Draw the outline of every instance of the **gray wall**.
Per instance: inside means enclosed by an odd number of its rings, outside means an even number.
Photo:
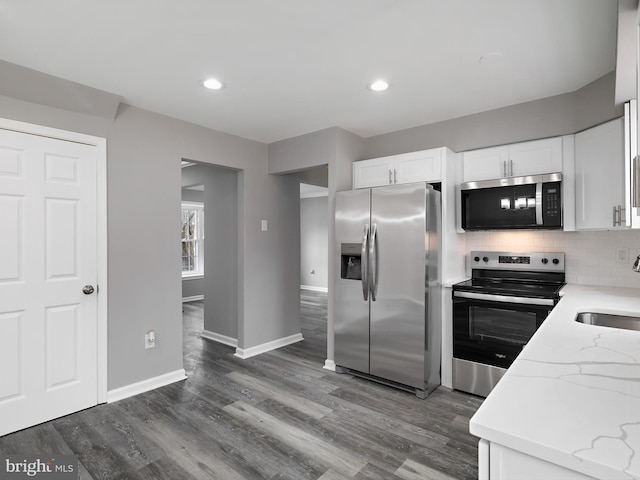
[[[615,74],[611,73],[586,86],[578,91],[481,113],[368,138],[365,141],[365,158],[370,158],[445,146],[456,152],[462,152],[467,150],[574,133],[622,115],[622,106],[616,107],[614,102],[615,90]]]
[[[25,86],[32,85],[31,76],[38,77],[38,91],[21,91],[21,99],[0,95],[1,117],[105,137],[108,150],[107,172],[108,216],[108,389],[114,389],[182,368],[181,280],[179,220],[181,193],[181,159],[189,159],[238,169],[238,265],[238,340],[240,348],[248,348],[299,332],[299,187],[297,182],[268,174],[267,145],[208,129],[126,105],[120,105],[115,118],[104,118],[102,110],[95,115],[81,111],[72,103],[52,107],[40,97],[47,91],[47,79],[27,69],[16,75],[6,76],[0,63],[1,93],[9,92],[5,82],[20,82]],[[156,330],[157,348],[144,350],[144,333],[150,329]],[[131,242],[131,232],[141,231],[150,242]],[[269,219],[269,232],[260,232],[260,219]],[[86,97],[92,94],[83,89],[77,93]],[[69,82],[66,86],[72,92],[77,86]]]
[[[238,182],[238,172],[229,168],[198,164],[182,169],[182,185],[204,184],[204,220],[205,238],[204,249],[205,267],[204,290],[204,330],[237,339],[238,335]]]
[[[328,225],[329,221],[328,208],[328,196],[320,197],[300,198],[300,237],[301,261],[300,284],[304,286],[323,288],[328,288]],[[310,274],[313,269],[314,275]]]
[[[182,278],[182,295],[183,299],[192,297],[203,296],[205,287],[204,282],[204,278],[197,277],[195,278]],[[181,200],[184,202],[195,202],[204,204],[204,192],[183,188],[181,194]],[[184,168],[181,172],[185,172]],[[183,177],[183,185],[185,184]]]
[[[327,351],[328,367],[332,364],[334,354],[333,323],[334,308],[332,300],[333,296],[335,272],[338,264],[337,254],[338,250],[333,240],[334,236],[335,197],[336,191],[350,190],[352,186],[352,161],[364,158],[364,139],[339,127],[334,127],[274,143],[269,146],[269,171],[273,173],[287,173],[299,171],[301,165],[308,169],[328,164],[328,226],[328,276]],[[295,179],[295,175],[284,175]]]
[[[205,288],[204,282],[204,278],[197,277],[199,278],[182,278],[182,298],[185,299],[187,298],[204,296]]]
[[[325,164],[329,164],[329,159],[335,158],[336,152],[336,145],[335,141],[336,133],[340,129],[336,127],[326,129],[280,141],[269,144],[268,148],[269,162],[269,173],[287,173],[311,169]]]

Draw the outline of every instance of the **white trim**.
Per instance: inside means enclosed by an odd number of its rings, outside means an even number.
[[[301,199],[313,198],[324,197],[328,197],[328,192],[324,191],[326,192],[310,192],[299,195]]]
[[[106,403],[108,395],[107,387],[108,369],[108,346],[107,342],[108,334],[108,255],[107,232],[107,142],[105,138],[23,122],[8,119],[0,118],[0,128],[22,133],[95,146],[97,150],[96,155],[97,173],[96,184],[97,206],[97,281],[98,288],[97,307],[97,404]]]
[[[191,209],[199,209],[204,210],[204,203],[202,202],[185,201],[181,201],[181,206],[184,210],[184,208]]]
[[[329,359],[326,359],[323,368],[329,370],[334,371],[334,373],[336,369],[336,365],[334,361]]]
[[[206,339],[227,345],[233,347],[238,347],[238,341],[237,339],[206,330],[202,330],[201,337]]]
[[[97,386],[98,390],[97,395],[98,404],[107,402],[108,388],[107,382],[108,376],[108,277],[107,194],[107,154],[106,139],[101,139],[98,145],[97,160],[97,230],[98,243],[97,247],[98,261],[98,287],[97,306],[98,310],[97,329],[97,355],[98,359]]]
[[[204,300],[204,295],[194,295],[196,296],[184,297],[182,299],[182,303],[185,303],[195,301]]]
[[[182,280],[190,280],[201,279],[205,278],[203,273],[199,273],[183,272],[182,275]]]
[[[300,333],[285,337],[268,342],[246,349],[237,348],[236,351],[235,356],[240,358],[245,359],[264,353],[304,340],[303,335]]]
[[[187,379],[186,373],[184,369],[181,369],[151,378],[109,391],[107,393],[107,402],[110,403],[149,391],[158,388],[168,385],[172,383]]]
[[[328,293],[328,288],[326,287],[320,287],[305,285],[300,285],[300,289],[305,290],[313,291],[322,292]]]
[[[85,144],[98,147],[102,144],[106,145],[106,139],[102,137],[98,137],[81,133],[58,129],[35,124],[0,118],[0,128],[22,133],[42,136],[50,138]]]

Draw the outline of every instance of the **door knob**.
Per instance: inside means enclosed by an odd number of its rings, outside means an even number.
[[[89,295],[93,293],[94,293],[94,287],[91,285],[85,285],[82,290],[84,294]]]

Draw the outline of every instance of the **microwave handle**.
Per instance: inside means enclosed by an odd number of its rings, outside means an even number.
[[[543,207],[542,203],[543,195],[543,184],[539,181],[536,185],[535,207],[536,213],[536,225],[543,225]]]

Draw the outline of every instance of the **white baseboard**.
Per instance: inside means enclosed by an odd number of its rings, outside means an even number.
[[[327,293],[328,292],[328,288],[326,287],[320,287],[304,285],[300,285],[300,289],[304,290],[308,290],[313,291],[323,292]]]
[[[201,337],[210,340],[230,346],[237,348],[238,344],[238,339],[230,337],[206,330],[202,330]]]
[[[187,378],[186,373],[184,369],[180,369],[175,371],[155,377],[109,391],[107,393],[107,402],[109,403],[124,399],[142,393],[171,384],[172,383],[183,380]]]
[[[237,348],[236,351],[235,356],[240,358],[245,359],[279,348],[304,340],[302,333],[292,335],[268,342],[257,346],[244,349]]]
[[[204,295],[195,295],[197,296],[183,297],[182,299],[182,303],[184,303],[194,301],[204,300]]]
[[[336,365],[334,361],[326,358],[325,363],[323,368],[329,370],[334,371],[334,373],[336,369]]]

